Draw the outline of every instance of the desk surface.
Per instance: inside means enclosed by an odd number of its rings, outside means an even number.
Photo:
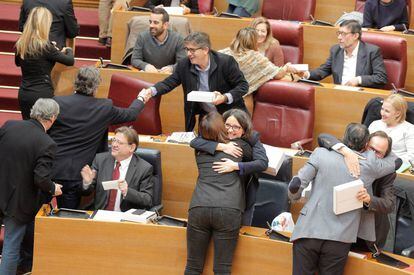
[[[148,274],[152,275],[173,274],[182,274],[185,267],[186,257],[186,228],[130,223],[120,223],[46,217],[41,209],[36,217],[33,274]],[[292,244],[271,240],[263,235],[264,229],[244,227],[240,230],[256,236],[240,235],[233,262],[232,274],[291,274]],[[347,263],[344,274],[348,275],[361,274],[373,274],[380,272],[384,275],[393,274],[411,274],[404,271],[371,261],[349,257]],[[212,274],[212,246],[210,246],[206,261],[204,274]],[[414,264],[413,259],[403,258],[406,263]]]

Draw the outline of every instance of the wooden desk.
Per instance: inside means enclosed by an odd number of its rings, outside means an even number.
[[[183,274],[186,262],[186,229],[181,227],[174,227],[129,223],[104,222],[96,221],[46,217],[41,209],[36,217],[35,226],[35,236],[33,274],[141,274],[160,275]],[[264,236],[263,229],[244,227],[240,230],[256,236],[240,235],[233,262],[232,274],[280,274],[291,274],[292,244],[271,240]],[[377,263],[371,260],[365,260],[349,257],[344,275],[380,273],[384,275],[410,274],[410,273]],[[212,246],[210,246],[203,274],[212,274]],[[403,258],[406,263],[414,264],[414,260],[407,258]]]
[[[210,40],[212,44],[212,48],[218,50],[229,46],[231,42],[238,30],[249,25],[252,19],[250,18],[235,19],[231,18],[219,18],[212,16],[210,16],[195,14],[184,15],[190,22],[192,31],[202,31],[208,33],[210,36]],[[112,33],[113,35],[111,51],[111,61],[115,63],[120,63],[124,54],[127,31],[127,23],[132,17],[142,15],[149,15],[149,13],[142,12],[122,11],[115,11],[113,18],[113,29]]]

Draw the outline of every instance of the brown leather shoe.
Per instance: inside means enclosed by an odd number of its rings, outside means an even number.
[[[107,37],[106,40],[106,45],[105,43],[106,47],[111,47],[112,42],[112,38],[111,37]]]
[[[99,43],[105,46],[106,44],[107,38],[105,37],[101,38],[99,38],[98,41]]]

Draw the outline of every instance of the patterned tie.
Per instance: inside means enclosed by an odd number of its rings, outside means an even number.
[[[118,189],[111,189],[110,192],[107,207],[106,205],[105,210],[108,210],[113,211],[114,209]],[[119,170],[120,166],[120,162],[116,161],[115,167],[112,174],[112,180],[118,180],[120,176],[120,172]]]

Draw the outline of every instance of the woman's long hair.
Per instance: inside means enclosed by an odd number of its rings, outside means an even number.
[[[265,24],[266,25],[267,33],[266,38],[263,44],[259,46],[260,50],[266,51],[272,44],[276,42],[274,37],[273,36],[271,27],[269,22],[267,18],[263,17],[257,17],[251,22],[250,27],[254,28],[255,29],[257,25],[261,24]]]
[[[250,27],[248,27],[239,30],[236,36],[231,43],[230,48],[233,52],[237,53],[241,53],[250,50],[258,51],[257,40],[257,34],[256,30]]]
[[[199,135],[205,139],[215,141],[221,143],[227,143],[229,140],[227,135],[227,131],[224,124],[223,118],[219,113],[215,112],[210,112],[202,118],[199,124]]]
[[[46,47],[49,42],[49,33],[53,18],[51,12],[47,8],[43,7],[36,7],[32,9],[24,26],[23,32],[21,36],[16,43],[16,50],[21,59],[28,56],[35,56],[41,54]]]

